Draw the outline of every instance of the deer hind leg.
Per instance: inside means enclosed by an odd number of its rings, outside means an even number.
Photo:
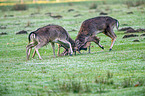
[[[111,43],[111,45],[109,51],[111,51],[114,44],[116,40],[116,36],[115,38],[112,38]]]
[[[113,27],[111,30],[109,27],[109,30],[107,30],[103,33],[112,39],[111,41],[111,45],[109,51],[111,51],[113,46],[115,42],[117,37],[113,30]]]
[[[30,44],[26,46],[26,55],[28,61],[29,59],[30,53],[33,46],[34,48],[35,44],[36,43],[31,42],[33,43],[30,43]],[[28,53],[28,51],[29,51],[29,52]]]
[[[32,56],[33,59],[35,57],[36,51],[35,49]]]
[[[112,29],[111,33],[113,37],[114,38],[110,38],[113,39],[111,41],[111,45],[109,50],[111,51],[113,46],[115,42],[117,37],[113,30]]]

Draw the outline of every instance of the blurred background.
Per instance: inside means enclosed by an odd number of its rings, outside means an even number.
[[[41,4],[41,3],[63,3],[63,2],[80,2],[80,1],[102,1],[102,0],[0,0],[0,6],[3,6],[3,5],[13,5],[17,3],[21,3],[21,4],[33,4],[33,3],[38,3],[38,4]],[[104,0],[103,1],[104,1]]]

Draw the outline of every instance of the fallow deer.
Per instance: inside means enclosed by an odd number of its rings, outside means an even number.
[[[111,17],[107,16],[101,16],[93,18],[92,18],[84,21],[82,24],[78,34],[75,41],[79,51],[82,50],[86,50],[89,45],[89,43],[87,46],[87,43],[94,42],[100,47],[103,49],[105,48],[103,46],[99,44],[99,38],[96,37],[97,34],[102,32],[103,33],[112,39],[111,41],[111,45],[109,50],[111,51],[113,46],[115,42],[117,37],[113,30],[113,29],[116,25],[117,30],[119,26],[119,24],[118,20],[115,19]]]
[[[26,46],[26,52],[27,60],[29,60],[30,53],[32,48],[34,47],[35,49],[32,57],[34,57],[35,53],[36,52],[41,60],[43,58],[41,57],[39,52],[38,49],[46,45],[47,45],[50,41],[53,49],[54,58],[55,56],[55,47],[54,43],[57,43],[64,46],[65,48],[69,49],[69,52],[71,56],[73,53],[72,46],[72,44],[76,43],[74,42],[70,42],[70,40],[72,40],[68,33],[63,27],[56,25],[47,25],[47,26],[40,28],[35,31],[30,33],[28,37],[29,40],[29,45]],[[31,41],[33,42],[30,43],[30,41]],[[73,46],[74,48],[75,46],[75,45]]]

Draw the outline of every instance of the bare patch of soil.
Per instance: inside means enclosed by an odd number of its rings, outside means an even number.
[[[80,14],[76,14],[78,15],[74,15],[73,17],[78,17],[83,15]]]
[[[17,32],[16,35],[21,34],[27,34],[27,31],[22,30],[22,31]]]
[[[54,15],[53,13],[49,12],[44,14],[47,15],[55,19],[60,19],[64,17],[60,15]]]
[[[1,32],[0,35],[7,35],[7,33],[5,32]]]
[[[102,12],[98,15],[108,15],[108,13]]]
[[[127,27],[119,29],[119,31],[127,31],[123,33],[134,33],[141,32],[145,32],[145,29],[141,28],[137,29],[136,30],[131,27]]]
[[[57,15],[53,16],[49,16],[55,19],[59,19],[63,17],[60,15]]]
[[[124,35],[123,38],[127,38],[134,37],[138,37],[138,35],[134,34],[130,34],[128,35]]]
[[[131,27],[127,27],[119,29],[119,31],[126,31],[130,29],[134,29]]]
[[[145,34],[141,34],[140,36],[145,36]]]
[[[127,12],[127,14],[135,14],[132,12]]]
[[[135,33],[140,31],[138,31],[133,29],[129,29],[125,32],[123,33]]]
[[[134,40],[132,41],[134,42],[140,42],[140,41],[136,39]]]
[[[0,26],[0,29],[6,29],[6,26]]]
[[[73,29],[68,31],[69,32],[78,31],[74,29]]]
[[[140,28],[135,31],[141,32],[145,32],[145,29]]]
[[[74,9],[69,9],[68,12],[74,11]]]

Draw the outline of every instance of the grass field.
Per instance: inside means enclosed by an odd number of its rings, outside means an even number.
[[[102,1],[90,2],[67,3],[55,4],[35,4],[27,5],[27,10],[21,11],[15,11],[11,10],[14,6],[0,6],[0,33],[5,32],[8,34],[6,35],[0,35],[0,96],[28,96],[32,95],[45,96],[100,96],[145,96],[145,36],[139,36],[145,32],[131,33],[129,34],[135,34],[139,37],[135,37],[127,38],[123,39],[124,33],[126,31],[119,31],[115,29],[115,32],[117,36],[117,39],[111,52],[109,52],[109,48],[112,40],[101,33],[97,35],[100,39],[100,44],[106,48],[103,50],[94,43],[91,44],[91,52],[89,55],[86,50],[81,52],[83,53],[71,56],[66,56],[53,58],[53,54],[51,44],[49,44],[45,47],[41,48],[39,51],[43,59],[44,60],[39,60],[38,55],[33,58],[26,62],[26,46],[28,43],[28,34],[24,34],[16,35],[16,32],[23,30],[27,31],[29,33],[35,30],[40,27],[50,24],[56,24],[61,26],[65,28],[69,33],[72,38],[75,39],[79,30],[81,23],[86,19],[94,17],[99,16],[100,12],[108,13],[108,16],[115,18],[121,23],[119,29],[126,27],[131,27],[135,29],[145,28],[145,4],[141,3],[137,4],[137,0],[132,2],[132,4],[122,1],[118,2],[114,0],[115,1],[100,2]],[[49,16],[48,13],[52,13],[54,15],[60,15],[63,17],[59,19],[55,19]],[[95,9],[89,9],[95,3]],[[68,11],[69,9],[75,9],[69,13]],[[133,42],[133,40],[139,40],[139,42]],[[128,12],[132,12],[131,14],[127,14]],[[57,53],[57,47],[56,50]]]

